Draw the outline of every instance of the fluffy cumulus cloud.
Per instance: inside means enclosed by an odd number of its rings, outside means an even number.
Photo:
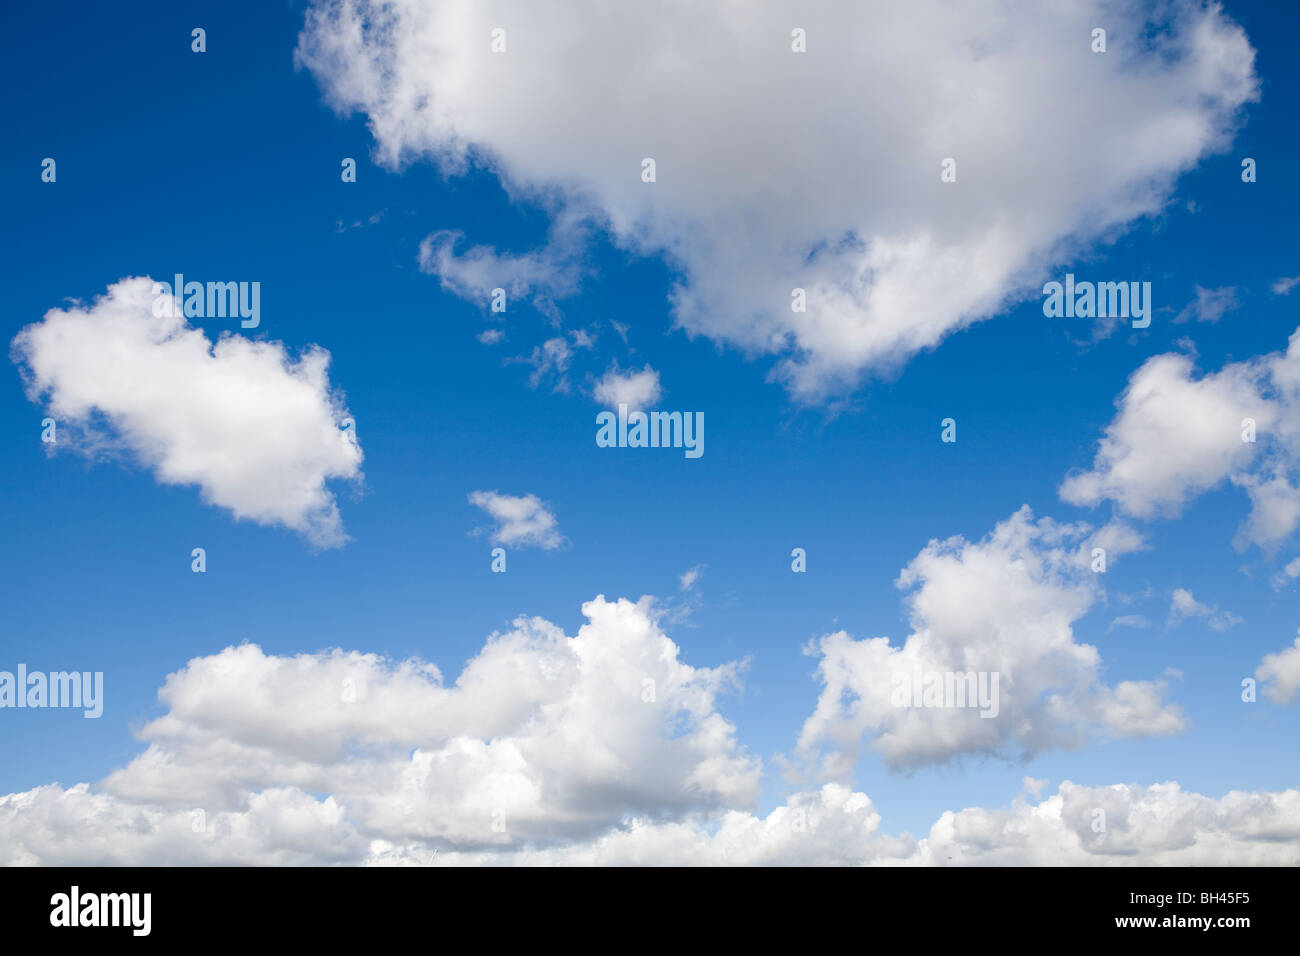
[[[662,394],[659,373],[647,364],[639,371],[622,372],[615,367],[610,368],[594,387],[593,393],[597,402],[615,409],[621,404],[626,404],[630,410],[648,409],[658,402]]]
[[[989,865],[1295,865],[1300,847],[1300,790],[1249,793],[1232,791],[1219,800],[1183,791],[1175,782],[1146,786],[1120,785],[1092,788],[1063,782],[1056,794],[1035,804],[1021,803],[999,810],[972,808],[942,815],[916,853],[917,862]]]
[[[550,550],[561,546],[566,542],[559,530],[557,518],[536,495],[513,496],[494,491],[479,491],[470,492],[469,503],[487,512],[497,523],[490,533],[492,543],[514,548],[535,547]]]
[[[567,3],[562,13],[537,3],[318,0],[308,13],[297,53],[335,107],[367,115],[380,160],[395,165],[427,157],[454,175],[473,161],[493,168],[512,195],[552,210],[559,226],[542,249],[520,253],[458,248],[455,235],[432,236],[421,260],[453,290],[479,296],[498,271],[549,297],[572,287],[587,222],[633,252],[664,256],[681,277],[671,295],[674,320],[686,331],[780,358],[776,373],[797,396],[811,400],[853,385],[864,370],[891,365],[1037,290],[1050,270],[1165,204],[1177,175],[1228,144],[1242,105],[1256,97],[1253,51],[1244,33],[1215,4],[1100,0],[1026,7],[1010,0],[975,5],[929,0],[891,8],[854,2],[703,4],[681,0],[650,4]],[[1103,22],[1109,30],[1107,53],[1091,53],[1091,30]],[[940,182],[941,162],[956,159],[957,182]],[[794,288],[807,290],[807,311],[791,311]],[[792,52],[794,28],[806,31],[806,53]],[[495,28],[504,28],[505,53],[491,51]],[[655,160],[655,182],[643,182],[644,159]],[[1064,126],[1086,135],[1050,135]],[[719,81],[700,84],[701,69]]]
[[[1085,525],[1061,525],[1049,519],[1035,520],[1026,506],[1002,523],[982,541],[971,542],[959,537],[931,542],[903,571],[897,583],[907,590],[913,632],[898,646],[885,637],[856,640],[843,631],[824,636],[808,649],[820,658],[817,672],[824,686],[817,707],[802,729],[798,748],[805,757],[819,757],[820,771],[840,778],[851,774],[864,741],[891,766],[900,769],[945,762],[962,755],[995,754],[1010,756],[1081,744],[1089,735],[1122,736],[1174,733],[1185,725],[1179,709],[1165,702],[1162,683],[1126,680],[1112,686],[1100,681],[1101,659],[1096,647],[1076,641],[1071,628],[1101,594],[1088,560],[1096,538]],[[925,686],[958,674],[975,674],[989,693],[974,706],[975,696],[927,696]]]
[[[328,352],[313,345],[293,359],[283,345],[226,332],[213,343],[175,309],[155,308],[154,282],[148,278],[124,278],[91,304],[49,310],[41,321],[24,328],[12,342],[12,355],[22,371],[30,399],[43,402],[59,426],[57,448],[69,445],[89,455],[124,454],[150,469],[161,484],[197,485],[204,501],[229,510],[238,518],[294,529],[317,547],[339,546],[346,538],[336,501],[326,482],[332,479],[360,480],[362,453],[340,397],[330,388]]]
[[[587,621],[572,638],[542,619],[518,619],[509,632],[493,635],[450,686],[433,664],[338,650],[288,657],[243,644],[191,662],[168,678],[159,694],[167,712],[139,731],[148,748],[98,784],[48,785],[0,797],[0,864],[264,864],[285,865],[372,864],[792,864],[1169,863],[1174,864],[1289,863],[1300,849],[1300,792],[1230,794],[1218,800],[1183,792],[1174,784],[1087,789],[1062,782],[1056,794],[1041,795],[1047,781],[1033,781],[1034,802],[943,813],[925,837],[888,836],[869,797],[835,781],[793,793],[766,815],[755,814],[762,765],[737,743],[735,728],[719,711],[720,696],[738,686],[741,663],[693,668],[658,626],[650,603],[597,598],[583,606]]]
[[[996,809],[972,807],[943,813],[923,838],[883,834],[880,816],[867,796],[836,784],[796,794],[765,816],[729,809],[704,820],[656,820],[633,816],[590,838],[548,845],[530,844],[474,849],[421,840],[372,838],[345,818],[333,796],[318,800],[293,789],[251,797],[246,809],[208,816],[198,833],[194,811],[130,804],[79,785],[65,790],[54,785],[0,798],[0,861],[28,865],[146,865],[162,863],[436,865],[821,865],[931,866],[980,865],[1150,866],[1294,865],[1300,854],[1300,791],[1231,792],[1218,799],[1182,790],[1177,783],[1085,788],[1065,781],[1054,794]]]
[[[1262,683],[1264,692],[1270,699],[1279,704],[1289,704],[1300,690],[1300,637],[1297,637],[1293,645],[1275,653],[1270,653],[1263,658],[1255,673],[1255,678]]]
[[[718,696],[737,686],[740,663],[700,669],[681,662],[678,647],[657,627],[647,604],[597,598],[582,607],[588,620],[572,638],[541,619],[519,619],[509,632],[493,635],[450,687],[434,665],[339,650],[280,658],[247,644],[196,660],[168,678],[159,695],[167,712],[140,730],[148,749],[96,787],[41,788],[0,801],[0,827],[7,860],[89,858],[108,852],[233,862],[254,857],[299,862],[314,844],[317,857],[361,859],[375,840],[392,847],[497,849],[587,838],[631,817],[653,821],[754,804],[761,765],[737,744],[734,726],[717,711]],[[104,830],[102,846],[57,825],[83,813]],[[142,836],[113,851],[113,831]],[[191,831],[195,809],[203,811],[202,831]]]
[[[1069,475],[1059,488],[1063,500],[1088,507],[1110,500],[1122,513],[1145,519],[1178,513],[1189,500],[1227,480],[1246,491],[1252,506],[1235,539],[1239,549],[1254,544],[1273,550],[1300,526],[1300,330],[1296,330],[1286,350],[1228,364],[1216,372],[1198,375],[1190,355],[1171,353],[1151,357],[1132,376],[1117,402],[1118,412],[1101,439],[1092,468]]]

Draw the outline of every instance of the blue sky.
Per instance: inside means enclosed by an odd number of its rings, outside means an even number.
[[[1296,11],[1270,3],[1228,2],[1255,50],[1260,99],[1243,107],[1232,146],[1188,165],[1157,214],[1137,218],[1112,242],[1093,243],[1049,274],[1151,281],[1156,311],[1151,327],[1094,340],[1089,320],[1044,318],[1039,297],[1024,298],[890,367],[871,366],[830,401],[802,401],[771,374],[778,359],[675,326],[668,294],[680,275],[674,263],[597,236],[582,251],[590,272],[552,317],[512,301],[498,345],[475,340],[494,318],[419,269],[419,243],[438,229],[463,230],[471,243],[524,252],[545,242],[550,216],[537,204],[511,196],[490,164],[449,175],[419,156],[399,167],[380,162],[365,116],[331,111],[314,73],[293,63],[305,5],[237,3],[164,5],[128,20],[101,5],[71,2],[5,11],[2,179],[5,184],[6,340],[71,300],[90,301],[124,276],[260,280],[263,318],[251,337],[329,351],[329,383],[343,393],[365,455],[363,483],[334,485],[349,543],[317,551],[290,529],[238,520],[187,486],[166,486],[137,463],[46,453],[39,440],[43,406],[29,399],[14,365],[0,394],[2,449],[0,667],[104,671],[106,713],[92,722],[75,711],[5,711],[0,793],[101,779],[144,749],[132,733],[165,711],[156,691],[185,662],[245,641],[282,656],[336,647],[436,662],[449,683],[489,636],[520,615],[539,616],[574,634],[584,600],[655,595],[669,608],[692,607],[663,625],[689,664],[710,667],[748,657],[742,689],[718,700],[744,748],[765,762],[758,813],[777,807],[791,790],[772,758],[791,752],[820,690],[809,642],[834,631],[901,642],[912,631],[898,573],[934,538],[977,541],[1023,505],[1060,521],[1105,524],[1115,506],[1078,507],[1057,492],[1069,472],[1088,468],[1129,378],[1150,356],[1194,346],[1200,371],[1286,348],[1300,294],[1273,294],[1273,281],[1300,273],[1293,236],[1300,189],[1287,164],[1297,151]],[[1272,549],[1232,547],[1251,505],[1242,489],[1221,481],[1171,518],[1136,521],[1149,547],[1113,561],[1102,598],[1073,627],[1075,640],[1098,648],[1103,681],[1150,680],[1177,668],[1165,694],[1188,718],[1182,733],[1101,740],[1018,759],[972,753],[910,772],[892,771],[866,746],[851,781],[875,803],[884,831],[924,833],[944,810],[1009,804],[1027,776],[1090,786],[1171,781],[1207,796],[1296,787],[1297,710],[1266,699],[1243,706],[1239,681],[1291,643],[1299,626],[1296,580],[1277,588],[1269,580],[1297,554],[1294,536]],[[673,451],[597,448],[592,384],[613,364],[659,372],[663,408],[705,413],[706,454],[692,461]],[[478,488],[539,497],[558,520],[563,547],[510,549],[508,574],[491,574],[485,515],[466,500]],[[545,340],[587,329],[595,345],[574,350],[566,390],[530,385],[526,356]],[[1197,618],[1166,627],[1174,588],[1242,618],[1223,633]],[[1217,322],[1172,322],[1201,288],[1235,287],[1238,306]],[[1065,114],[1043,137],[1089,137],[1088,128]],[[1122,614],[1146,615],[1150,628],[1107,628]],[[208,52],[190,52],[189,29],[206,27]],[[340,158],[357,158],[357,183],[340,182]],[[236,322],[194,319],[213,340]],[[208,572],[190,573],[191,548],[206,548]],[[791,573],[791,548],[807,549],[808,573]],[[1243,156],[1258,160],[1259,182],[1240,181]],[[957,419],[959,441],[940,442],[940,420]],[[57,183],[41,183],[40,161],[57,158]],[[704,573],[688,594],[678,576],[699,565]]]

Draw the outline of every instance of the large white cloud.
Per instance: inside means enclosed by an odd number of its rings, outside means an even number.
[[[1091,571],[1091,550],[1098,540],[1119,540],[1108,528],[1091,535],[1086,525],[1061,525],[1049,519],[1036,520],[1025,506],[978,543],[958,537],[929,543],[899,576],[898,585],[907,589],[913,633],[898,647],[886,637],[856,640],[843,631],[824,636],[808,649],[819,656],[818,674],[824,686],[816,708],[802,729],[798,748],[805,757],[819,756],[821,772],[846,778],[855,766],[863,739],[891,766],[902,769],[946,761],[965,754],[1027,755],[1046,748],[1077,746],[1091,735],[1118,736],[1174,733],[1185,724],[1179,709],[1166,703],[1160,682],[1125,680],[1111,687],[1100,680],[1102,662],[1096,647],[1075,641],[1072,626],[1100,596],[1099,575]],[[998,674],[996,706],[985,717],[979,707],[915,706],[915,699],[902,705],[894,695],[896,675],[971,673]]]
[[[421,262],[452,290],[479,297],[488,286],[527,287],[546,300],[574,290],[589,221],[635,251],[665,256],[681,273],[671,301],[678,325],[754,352],[783,356],[776,372],[798,396],[811,399],[853,384],[863,369],[892,364],[1038,289],[1047,272],[1165,203],[1177,175],[1228,143],[1242,105],[1257,95],[1252,50],[1243,32],[1213,3],[1104,0],[1059,4],[917,2],[891,7],[853,2],[623,3],[583,0],[566,3],[319,0],[308,13],[297,53],[336,108],[366,113],[383,163],[431,158],[452,174],[473,160],[490,165],[513,195],[553,210],[558,227],[539,251],[495,253],[480,246],[458,256],[451,233],[432,236]],[[1108,29],[1108,51],[1091,52],[1091,33],[1098,26]],[[941,161],[957,159],[957,183],[940,183]],[[808,290],[807,312],[791,311],[794,287]],[[792,53],[793,29],[806,30],[807,53]],[[642,182],[642,159],[656,160],[656,182]],[[505,29],[506,53],[493,53],[490,34]]]
[[[1117,400],[1118,412],[1101,439],[1092,468],[1069,475],[1061,485],[1060,496],[1068,502],[1092,506],[1109,499],[1123,513],[1143,518],[1177,514],[1188,501],[1227,480],[1247,491],[1252,509],[1235,538],[1238,548],[1253,544],[1275,549],[1300,526],[1300,329],[1291,335],[1287,350],[1226,364],[1222,369],[1197,377],[1192,356],[1172,353],[1150,357],[1131,377],[1124,393]]]
[[[943,813],[923,838],[883,834],[880,815],[866,795],[835,784],[796,794],[765,816],[729,809],[704,820],[628,818],[598,834],[553,845],[504,846],[494,849],[449,848],[422,839],[371,839],[347,819],[335,797],[317,798],[292,788],[253,794],[244,809],[197,817],[192,810],[131,803],[80,785],[64,790],[55,784],[0,798],[0,865],[166,865],[187,864],[282,865],[898,865],[1170,866],[1293,865],[1300,849],[1300,789],[1275,792],[1231,792],[1218,799],[1182,790],[1177,783],[1086,788],[1064,781],[1053,795],[1000,808],[969,807]]]
[[[519,619],[508,633],[493,635],[450,687],[434,665],[418,661],[395,662],[353,650],[275,657],[250,644],[193,660],[168,678],[159,695],[168,711],[140,731],[148,749],[97,785],[45,786],[0,797],[0,865],[652,864],[680,865],[1025,864],[1279,864],[1291,862],[1300,846],[1300,792],[1231,793],[1218,800],[1184,792],[1175,784],[1086,788],[1063,782],[1055,794],[1038,799],[1046,781],[1026,781],[1036,801],[1017,800],[1002,809],[968,808],[942,814],[925,837],[890,836],[869,797],[837,782],[793,793],[764,817],[754,813],[761,765],[738,745],[734,727],[717,710],[718,695],[737,684],[740,664],[700,669],[681,662],[679,648],[657,627],[650,603],[597,598],[582,607],[589,621],[572,638],[541,619]]]
[[[736,744],[734,728],[717,710],[717,697],[737,683],[738,664],[698,669],[680,662],[676,645],[656,626],[648,604],[596,599],[582,606],[588,620],[573,638],[541,619],[518,619],[510,632],[494,635],[450,687],[434,666],[418,662],[391,663],[372,655],[340,651],[275,658],[248,644],[195,660],[169,678],[160,694],[169,711],[142,729],[148,750],[104,781],[102,791],[133,802],[205,808],[211,814],[245,809],[249,794],[279,787],[332,795],[346,810],[349,819],[373,838],[475,846],[554,840],[604,829],[629,814],[656,818],[754,802],[760,765]]]
[[[55,448],[69,445],[90,455],[122,451],[134,457],[164,484],[197,485],[205,501],[230,510],[236,517],[292,528],[320,547],[338,546],[346,540],[336,501],[325,483],[332,478],[360,480],[362,453],[353,429],[344,426],[347,412],[328,380],[329,353],[313,345],[291,359],[283,345],[224,332],[214,344],[175,309],[155,309],[154,283],[148,277],[122,279],[91,304],[49,310],[42,320],[21,330],[11,345],[33,401],[44,400],[59,429]]]

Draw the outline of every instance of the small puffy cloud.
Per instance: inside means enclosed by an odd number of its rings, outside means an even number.
[[[1108,560],[1139,551],[1145,550],[1148,546],[1142,533],[1124,521],[1112,520],[1095,531],[1084,544],[1090,560],[1093,549],[1100,548],[1105,551]]]
[[[1237,291],[1236,287],[1224,287],[1209,289],[1196,285],[1195,290],[1195,298],[1180,311],[1172,321],[1177,324],[1193,321],[1215,324],[1225,315],[1238,307]]]
[[[547,550],[554,549],[564,544],[555,516],[536,495],[512,496],[493,491],[478,490],[468,496],[469,503],[486,511],[497,523],[491,534],[492,543],[514,548],[537,547]]]
[[[596,384],[593,393],[596,401],[615,410],[620,404],[626,404],[630,411],[651,408],[660,398],[662,393],[660,384],[659,373],[647,364],[641,371],[622,372],[612,366]]]
[[[526,0],[491,4],[317,0],[308,11],[296,54],[336,109],[366,114],[379,161],[393,167],[426,158],[453,176],[477,165],[494,173],[512,198],[542,206],[558,223],[544,248],[523,254],[457,246],[449,235],[430,239],[420,261],[452,290],[476,297],[507,273],[552,297],[573,286],[586,236],[566,223],[589,223],[624,250],[663,257],[679,278],[669,297],[676,326],[778,361],[774,374],[800,400],[821,401],[1040,290],[1044,278],[1137,220],[1164,208],[1180,174],[1227,146],[1257,88],[1252,45],[1219,5],[1190,0],[1022,5],[1012,0],[958,6],[944,0],[914,0],[905,11],[866,11],[856,0],[831,0],[798,10],[809,53],[790,52],[791,11],[781,4],[736,5],[673,0],[649,4],[573,0],[558,10]],[[1104,21],[1113,41],[1105,57],[1090,56],[1078,40]],[[1085,118],[1087,137],[1043,136],[1064,117]],[[479,38],[508,23],[509,54],[496,56]],[[957,181],[940,182],[941,163],[956,160]],[[807,310],[791,311],[794,288],[806,290]],[[890,96],[843,97],[843,90],[886,90]],[[727,84],[700,84],[701,63]],[[641,179],[646,157],[657,163],[654,183]]]
[[[1026,776],[1021,780],[1026,792],[1038,799],[1043,789],[1051,782],[1046,778],[1034,778]]]
[[[846,777],[856,763],[862,740],[895,770],[944,763],[966,754],[1017,756],[1055,747],[1076,747],[1091,736],[1132,736],[1175,733],[1185,725],[1179,709],[1164,702],[1161,682],[1125,681],[1110,687],[1101,680],[1102,661],[1096,647],[1075,641],[1071,626],[1099,599],[1099,587],[1078,546],[1088,538],[1088,526],[1037,520],[1026,506],[998,525],[984,540],[972,543],[960,537],[931,542],[903,571],[897,583],[907,590],[913,633],[899,646],[884,637],[855,640],[843,631],[821,637],[808,650],[817,657],[822,693],[798,740],[799,755],[819,759],[824,773]],[[992,707],[918,706],[919,688],[911,702],[895,697],[900,677],[915,684],[929,676],[969,673],[998,676]]]
[[[224,331],[215,342],[187,322],[179,309],[157,308],[152,279],[124,278],[91,304],[47,311],[42,321],[25,327],[13,340],[12,351],[33,401],[43,401],[60,426],[59,440],[88,455],[122,454],[150,470],[161,484],[198,486],[203,501],[229,510],[236,518],[291,528],[317,547],[338,546],[347,540],[336,502],[326,483],[332,479],[361,480],[362,453],[353,429],[344,426],[349,414],[328,379],[329,353],[314,345],[292,359],[283,345]]]
[[[1283,296],[1289,294],[1300,282],[1300,276],[1295,277],[1280,277],[1273,282],[1271,286],[1271,292],[1275,295]]]
[[[1172,594],[1170,610],[1167,626],[1174,627],[1189,619],[1204,619],[1212,629],[1223,632],[1243,622],[1241,618],[1227,611],[1221,611],[1217,605],[1209,605],[1199,602],[1189,589],[1177,588]]]
[[[1252,366],[1234,365],[1195,381],[1191,358],[1176,353],[1152,357],[1134,374],[1118,403],[1119,413],[1106,430],[1092,470],[1069,476],[1060,488],[1061,498],[1074,504],[1093,505],[1109,497],[1125,512],[1141,518],[1176,513],[1187,500],[1222,481],[1232,470],[1248,466],[1257,447],[1242,440],[1242,418],[1254,416],[1260,428],[1267,429],[1276,418],[1276,407],[1261,396],[1256,371]]]
[[[491,345],[499,343],[504,339],[505,335],[504,331],[498,328],[491,328],[479,333],[476,337],[479,342],[484,345]]]
[[[1300,637],[1297,637],[1293,645],[1279,652],[1265,655],[1255,672],[1255,678],[1263,684],[1263,691],[1276,703],[1285,705],[1291,703],[1300,687]]]
[[[1133,375],[1117,402],[1118,412],[1104,432],[1091,469],[1068,474],[1058,492],[1069,503],[1090,506],[1111,500],[1121,513],[1144,519],[1177,515],[1189,500],[1227,481],[1244,490],[1252,503],[1250,513],[1237,532],[1234,543],[1241,550],[1252,544],[1272,550],[1300,527],[1300,329],[1291,336],[1287,350],[1228,364],[1218,371],[1197,376],[1190,356],[1171,353],[1151,357]]]

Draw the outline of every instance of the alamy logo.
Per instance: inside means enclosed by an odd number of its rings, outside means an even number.
[[[1075,282],[1074,274],[1066,274],[1064,283],[1053,281],[1046,283],[1043,288],[1044,297],[1043,312],[1046,317],[1115,318],[1133,318],[1132,328],[1145,328],[1150,325],[1151,305],[1151,282],[1108,282],[1094,283],[1090,281]]]
[[[897,707],[944,708],[979,708],[981,718],[995,718],[999,711],[999,672],[895,672],[892,681],[891,705]]]
[[[211,282],[185,281],[182,274],[175,274],[173,283],[159,282],[154,284],[153,316],[158,317],[175,317],[181,313],[187,318],[241,318],[241,328],[256,328],[260,323],[260,282]]]
[[[599,427],[595,443],[600,447],[679,447],[685,449],[685,458],[700,458],[704,452],[704,412],[651,412],[635,411],[629,414],[627,404],[620,403],[617,418],[612,411],[602,411],[595,418]]]
[[[100,718],[103,710],[103,672],[97,672],[28,672],[26,664],[19,664],[16,673],[0,670],[0,708],[82,708],[84,718]]]
[[[77,885],[73,885],[68,893],[56,893],[50,899],[51,906],[50,925],[56,927],[131,927],[135,936],[148,936],[151,931],[151,893],[89,893],[82,895]]]

